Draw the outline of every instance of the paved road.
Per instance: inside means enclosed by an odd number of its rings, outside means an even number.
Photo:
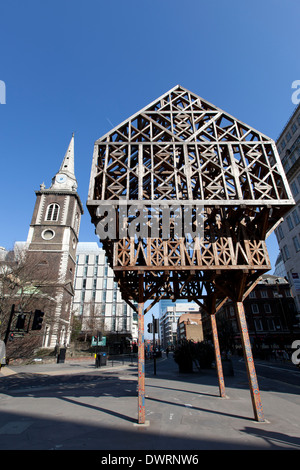
[[[149,452],[169,450],[183,450],[190,451],[224,449],[240,450],[257,449],[300,449],[300,430],[299,415],[300,407],[299,382],[293,383],[294,378],[287,384],[274,377],[274,367],[278,367],[275,373],[285,373],[278,368],[286,369],[287,365],[256,363],[266,422],[260,424],[254,420],[246,373],[242,359],[234,361],[234,377],[225,377],[227,399],[220,398],[215,370],[196,372],[192,374],[179,374],[174,359],[170,356],[157,362],[157,373],[154,377],[152,362],[146,366],[146,426],[137,425],[137,369],[135,365],[118,365],[96,369],[92,360],[84,363],[71,363],[4,368],[0,374],[0,449],[83,450],[104,450],[109,451],[143,449]],[[289,374],[299,378],[298,369],[291,369]],[[271,377],[265,376],[271,372]]]
[[[291,386],[293,391],[293,386],[300,387],[300,368],[296,366],[289,360],[284,362],[282,361],[264,361],[257,359],[255,361],[255,366],[258,378],[265,379],[270,379],[272,382],[272,386],[273,390],[285,390],[286,392],[288,386]],[[244,365],[244,360],[235,358],[234,361],[236,371],[243,371],[245,366]]]

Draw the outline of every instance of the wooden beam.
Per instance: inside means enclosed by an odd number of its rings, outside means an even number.
[[[142,274],[139,278],[139,291],[138,314],[138,424],[145,424],[145,355],[144,332],[144,309],[143,286],[143,277]]]

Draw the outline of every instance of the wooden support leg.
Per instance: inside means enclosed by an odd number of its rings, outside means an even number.
[[[248,331],[244,309],[243,302],[236,302],[236,311],[241,337],[245,363],[246,365],[249,383],[250,391],[255,418],[257,421],[262,422],[264,421],[264,415],[256,373],[253,358],[249,336]]]
[[[211,314],[211,321],[213,337],[215,353],[216,365],[218,376],[220,395],[220,397],[224,398],[226,397],[225,390],[225,385],[221,358],[217,329],[215,314]]]
[[[145,424],[145,356],[144,333],[144,303],[139,301],[138,306],[138,424]]]

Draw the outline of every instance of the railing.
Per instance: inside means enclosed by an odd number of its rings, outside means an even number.
[[[137,364],[137,361],[138,357],[137,353],[121,354],[108,354],[107,352],[107,365],[109,365],[113,367],[116,366],[128,364],[129,365],[133,365]]]

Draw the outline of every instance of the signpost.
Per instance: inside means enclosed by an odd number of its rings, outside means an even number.
[[[94,336],[92,338],[91,346],[106,346],[106,338],[104,335],[100,340],[99,337],[95,336]]]
[[[158,333],[159,321],[158,319],[155,319],[153,313],[152,316],[152,323],[150,323],[147,325],[148,329],[148,332],[153,333],[153,350],[154,368],[154,375],[156,375],[156,356],[155,337],[155,333]]]

